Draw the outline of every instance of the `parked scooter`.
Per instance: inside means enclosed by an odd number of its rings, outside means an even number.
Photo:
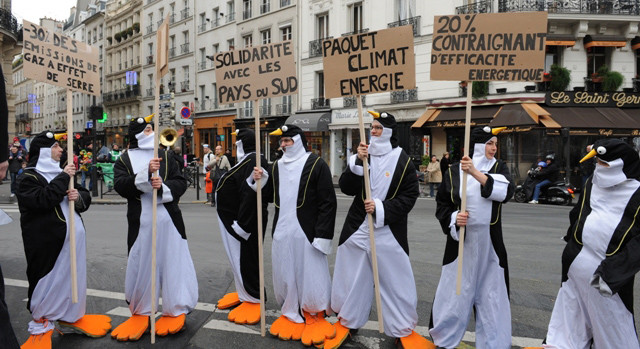
[[[555,204],[560,205],[570,205],[575,196],[576,188],[570,184],[566,181],[558,181],[542,188],[538,199],[539,203]],[[528,202],[532,199],[535,186],[541,181],[536,179],[538,171],[532,170],[523,184],[517,186],[514,195],[514,199],[516,202],[523,203]]]

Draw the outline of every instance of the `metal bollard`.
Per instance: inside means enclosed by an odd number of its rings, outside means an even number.
[[[194,180],[196,187],[196,199],[199,200],[200,185],[199,184],[199,165],[196,165],[196,170],[194,174],[195,179]]]

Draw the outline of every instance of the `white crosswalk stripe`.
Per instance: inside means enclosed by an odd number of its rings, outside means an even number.
[[[8,214],[13,213],[19,213],[17,202],[14,204],[2,204],[0,205],[0,209],[4,211],[4,212]]]
[[[260,331],[259,326],[240,325],[230,322],[225,319],[211,319],[202,327],[211,330],[215,330],[239,333],[260,335]],[[366,336],[364,334],[369,331],[377,333],[378,329],[378,321],[368,321],[360,330],[358,334],[352,337],[352,340],[361,344],[367,348],[374,349],[380,349],[381,338],[376,337]],[[92,289],[87,289],[87,296],[124,301],[125,299],[124,293]],[[520,337],[513,336],[511,345],[520,347],[539,346],[543,339]],[[194,310],[204,311],[219,314],[226,314],[230,310],[217,309],[215,304],[198,302]],[[112,316],[126,317],[130,317],[131,313],[128,307],[117,306],[105,313]],[[28,287],[28,282],[24,280],[5,278],[5,286],[24,287]],[[275,319],[280,316],[280,312],[269,308],[265,313],[266,317]],[[462,341],[469,342],[475,342],[475,333],[466,331]],[[414,330],[418,333],[424,336],[429,336],[428,328],[424,326],[417,326]],[[332,317],[328,319],[332,323],[337,321],[336,317]],[[159,304],[163,304],[161,298]],[[156,317],[160,315],[159,312]]]

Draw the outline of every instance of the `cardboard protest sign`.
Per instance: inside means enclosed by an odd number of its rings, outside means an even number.
[[[524,12],[514,13],[479,14],[435,16],[431,58],[431,80],[494,81],[539,81],[543,80],[545,49],[545,40],[547,29],[547,12]]]
[[[216,80],[218,87],[218,99],[220,103],[225,104],[287,95],[296,93],[298,89],[298,82],[296,76],[296,68],[294,58],[293,45],[291,41],[275,43],[251,47],[219,53],[214,57]]]
[[[23,20],[24,39],[23,52],[25,77],[76,91],[98,96],[101,94],[100,83],[98,49],[76,40],[48,30],[31,22]]]
[[[168,50],[169,28],[169,16],[167,15],[164,20],[161,26],[158,28],[156,36],[157,41],[156,60],[156,65],[157,75],[161,77],[167,74],[169,69],[168,66]]]
[[[364,33],[323,41],[322,45],[325,86],[325,97],[329,98],[358,95],[362,95],[400,90],[412,89],[416,87],[415,74],[414,40],[412,27],[408,26],[394,28]]]

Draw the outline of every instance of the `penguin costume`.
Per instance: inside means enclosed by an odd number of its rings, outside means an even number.
[[[587,181],[580,199],[570,213],[570,226],[564,239],[567,243],[562,255],[562,282],[550,319],[545,348],[599,348],[639,348],[638,338],[635,330],[633,308],[633,290],[635,274],[640,270],[640,228],[637,221],[637,216],[640,209],[640,160],[636,151],[620,139],[603,139],[595,142],[591,151],[581,162],[596,157],[597,163],[594,173]]]
[[[463,163],[456,163],[445,173],[436,198],[437,204],[436,215],[447,238],[442,270],[433,305],[430,322],[430,334],[438,347],[451,348],[458,346],[466,330],[472,308],[475,310],[477,348],[498,349],[511,347],[511,321],[509,295],[507,256],[502,237],[501,218],[501,206],[511,198],[514,192],[514,183],[504,162],[494,157],[497,147],[497,134],[505,128],[475,128],[471,134],[470,158],[463,159],[469,166],[467,184],[467,216],[461,294],[456,296],[456,282],[458,263],[458,242],[459,227],[456,220],[460,209],[463,167]]]
[[[127,200],[128,235],[127,239],[128,255],[125,284],[125,294],[132,316],[112,331],[112,337],[120,341],[134,341],[139,339],[148,327],[151,314],[151,278],[150,269],[152,253],[152,189],[151,169],[154,152],[154,135],[151,123],[152,115],[145,118],[140,117],[132,119],[129,125],[129,148],[114,165],[114,186],[116,191]],[[176,163],[164,150],[157,153],[160,159],[159,174],[162,185],[157,194],[157,234],[156,257],[157,262],[156,304],[162,296],[162,315],[156,322],[156,334],[160,336],[177,333],[184,328],[186,316],[196,305],[198,297],[198,288],[195,270],[188,246],[183,218],[178,203],[180,198],[186,190],[187,184]]]
[[[21,348],[51,348],[51,337],[55,327],[52,321],[58,321],[59,325],[87,335],[91,337],[103,337],[111,327],[110,318],[105,315],[85,315],[86,305],[86,238],[85,229],[80,214],[88,209],[91,202],[90,192],[75,183],[75,191],[68,191],[70,178],[75,174],[75,166],[71,164],[67,165],[64,170],[60,167],[60,161],[63,151],[58,142],[65,134],[56,134],[45,130],[33,139],[30,146],[28,167],[18,179],[16,194],[18,201],[23,241],[27,263],[27,277],[29,282],[27,307],[34,318],[29,323],[30,336]],[[75,219],[78,301],[75,305],[71,300],[70,235],[67,223],[68,219]],[[75,217],[69,217],[69,200],[75,203]]]
[[[270,181],[273,189],[267,196],[269,202],[274,202],[275,212],[272,234],[272,268],[275,299],[281,307],[282,315],[270,326],[270,333],[284,340],[301,340],[304,345],[322,345],[326,338],[334,338],[336,329],[325,319],[325,312],[330,309],[331,281],[327,256],[331,250],[331,241],[333,237],[337,205],[335,192],[329,167],[321,158],[307,150],[305,135],[301,129],[294,125],[285,125],[270,134],[281,137],[279,143],[283,151],[283,157],[272,164],[270,179],[267,174],[263,180]]]
[[[396,120],[390,113],[369,112],[374,118],[371,127],[371,136],[368,148],[371,192],[371,202],[365,202],[365,193],[363,164],[359,156],[365,156],[368,147],[361,142],[357,153],[351,156],[347,167],[339,179],[339,184],[343,193],[354,197],[341,233],[335,263],[331,296],[331,307],[340,320],[335,323],[336,337],[325,341],[325,348],[338,348],[348,336],[350,329],[358,329],[365,325],[368,319],[374,294],[374,283],[370,252],[369,230],[366,207],[375,204],[373,215],[382,307],[381,311],[384,318],[384,331],[389,336],[399,338],[404,348],[428,348],[429,342],[414,331],[418,320],[416,287],[408,254],[409,250],[407,235],[407,217],[419,195],[418,183],[410,157],[398,146]]]
[[[257,195],[249,184],[256,163],[255,142],[255,133],[250,129],[241,129],[231,133],[236,136],[237,164],[228,171],[224,173],[218,182],[215,191],[219,224],[223,243],[233,271],[236,291],[227,294],[217,302],[217,308],[226,309],[238,306],[227,314],[229,321],[241,324],[257,324],[260,320],[259,252],[258,246]],[[268,181],[262,181],[263,215],[262,227],[265,232],[267,223],[267,200],[266,195],[272,190]],[[261,164],[267,164],[266,159],[261,156]]]

